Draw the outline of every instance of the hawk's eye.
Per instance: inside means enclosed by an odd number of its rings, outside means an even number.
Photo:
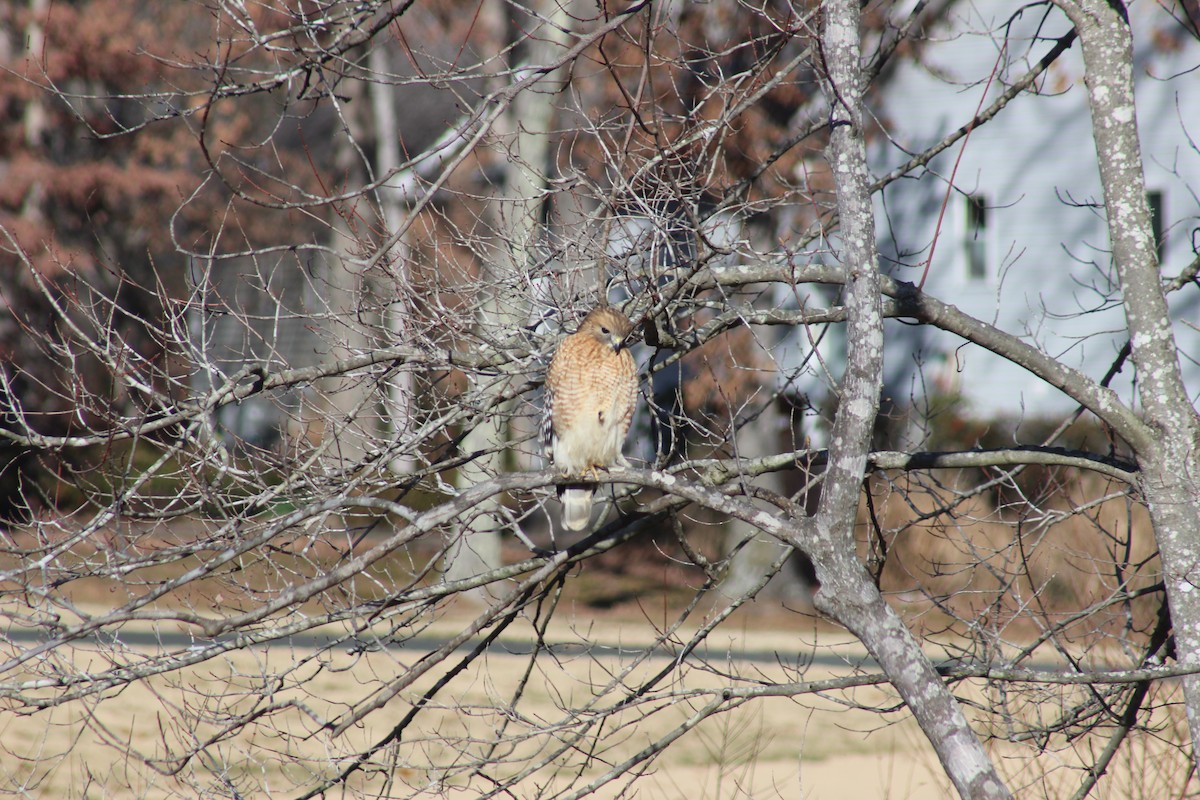
[[[601,326],[601,331],[603,335],[609,335],[610,331],[608,327]]]

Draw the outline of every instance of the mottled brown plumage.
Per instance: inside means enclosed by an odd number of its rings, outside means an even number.
[[[636,405],[637,387],[636,365],[625,340],[633,328],[629,319],[611,307],[601,306],[589,313],[576,332],[563,340],[552,359],[547,376],[544,428],[553,464],[564,476],[595,477],[596,472],[613,465],[626,466],[621,450]],[[586,529],[591,514],[594,486],[586,484],[571,484],[558,489],[563,508],[562,525],[567,530]]]

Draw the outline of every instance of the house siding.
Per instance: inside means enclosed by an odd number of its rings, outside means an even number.
[[[1032,343],[1095,378],[1103,377],[1125,342],[1124,322],[1109,251],[1078,45],[1063,55],[1039,84],[1039,95],[1021,94],[993,120],[973,131],[963,154],[924,288],[933,295]],[[1200,44],[1177,33],[1178,25],[1157,5],[1133,4],[1138,115],[1148,189],[1163,192],[1165,237],[1163,273],[1172,276],[1194,259],[1192,240],[1200,212],[1193,189],[1200,188],[1200,157],[1192,143],[1200,134],[1200,81],[1192,70],[1200,63]],[[934,32],[919,61],[901,64],[876,99],[875,113],[887,135],[876,136],[870,158],[877,174],[884,174],[972,118],[995,64],[1004,25],[1021,6],[997,0],[957,7]],[[1070,399],[999,357],[950,336],[889,321],[886,391],[898,401],[914,401],[933,390],[958,392],[976,415],[1044,415],[1072,409]],[[876,201],[882,267],[895,278],[920,281],[960,142],[940,155],[915,180],[894,181]],[[988,90],[989,103],[1050,48],[1052,39],[1070,30],[1066,18],[1052,10],[1049,16],[1027,13],[1010,27],[1007,61]],[[987,199],[987,276],[980,281],[968,275],[966,194]],[[1194,290],[1172,297],[1173,318],[1200,322],[1200,298]],[[1184,353],[1200,354],[1200,336],[1185,324],[1174,326]],[[1134,371],[1127,367],[1113,385],[1124,397],[1132,397]],[[1200,369],[1186,362],[1189,385],[1200,388]]]

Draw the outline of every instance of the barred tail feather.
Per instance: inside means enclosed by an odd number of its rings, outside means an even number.
[[[562,528],[571,531],[581,531],[586,529],[591,516],[594,488],[589,486],[572,485],[560,487],[559,494],[562,505]]]

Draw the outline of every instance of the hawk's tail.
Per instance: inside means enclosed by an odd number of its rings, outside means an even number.
[[[572,484],[559,487],[558,493],[562,504],[562,526],[565,530],[574,531],[581,531],[586,529],[591,516],[594,492],[594,487],[586,484]]]

